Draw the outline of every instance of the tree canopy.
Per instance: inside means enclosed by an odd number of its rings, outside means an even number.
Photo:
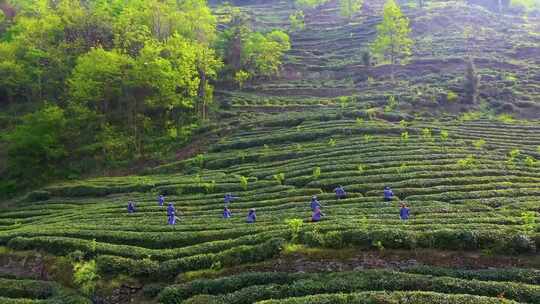
[[[242,20],[232,20],[228,30],[218,35],[216,18],[204,0],[8,0],[2,0],[0,6],[0,105],[5,106],[24,103],[38,109],[34,114],[22,117],[20,127],[15,128],[5,138],[8,145],[8,157],[11,168],[38,162],[46,154],[59,159],[57,172],[69,171],[78,174],[89,168],[113,166],[120,159],[127,161],[160,155],[187,141],[192,130],[208,118],[208,108],[213,100],[213,84],[219,73],[244,81],[256,77],[269,77],[278,73],[283,55],[290,47],[289,36],[282,31],[256,32]],[[41,143],[36,136],[25,136],[29,132],[58,132],[58,137],[53,138],[66,153],[51,153],[50,143]],[[22,170],[9,170],[8,180],[22,178]],[[49,119],[64,122],[48,125],[35,122]],[[20,150],[34,150],[27,147],[37,147],[35,153],[20,154]],[[36,157],[31,161],[18,161],[31,156]]]
[[[372,52],[390,61],[392,65],[396,64],[401,60],[405,59],[411,55],[411,48],[413,44],[413,41],[410,37],[411,30],[409,24],[409,20],[403,14],[395,0],[388,0],[384,7],[383,16],[383,20],[377,27],[377,36],[372,45]]]

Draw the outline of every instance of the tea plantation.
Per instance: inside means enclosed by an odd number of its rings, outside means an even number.
[[[306,304],[310,303],[423,304],[490,304],[517,303],[540,304],[540,41],[540,19],[537,14],[498,13],[490,0],[448,1],[434,0],[419,8],[414,1],[398,1],[411,26],[412,49],[408,60],[392,66],[373,57],[366,59],[382,18],[383,0],[365,0],[362,9],[347,20],[340,14],[339,1],[322,1],[319,7],[305,10],[305,28],[292,30],[289,17],[299,9],[289,0],[236,0],[231,3],[248,17],[251,30],[265,32],[273,28],[288,31],[291,45],[281,60],[277,75],[254,76],[241,85],[226,77],[211,80],[215,103],[202,105],[203,118],[188,142],[191,126],[175,130],[174,138],[185,140],[169,152],[155,151],[127,176],[98,176],[91,170],[63,182],[54,182],[0,203],[0,304],[26,304],[215,303]],[[468,57],[476,64],[478,102],[469,102],[464,84]],[[219,0],[210,1],[220,34],[227,30],[230,9]],[[311,196],[317,196],[324,214],[320,222],[312,222]],[[224,219],[224,197],[230,193],[235,197],[229,205],[232,216]],[[168,224],[168,203],[176,208],[177,223]],[[400,219],[400,205],[409,206],[410,219]],[[347,198],[337,199],[334,190],[343,185]],[[256,223],[245,222],[250,209],[256,210]],[[394,200],[384,200],[384,187],[392,188]],[[102,143],[121,146],[123,141],[112,137]],[[128,212],[128,202],[134,202],[135,212]],[[115,129],[104,122],[102,127],[113,133]],[[158,203],[159,195],[166,197],[163,206]],[[163,49],[158,56],[172,57]],[[141,127],[153,122],[141,119]],[[123,105],[114,108],[123,114]],[[134,114],[128,120],[141,118]]]
[[[239,126],[237,131],[210,146],[205,154],[148,170],[146,175],[122,177],[98,178],[49,186],[10,203],[0,214],[0,242],[7,252],[38,251],[76,261],[93,259],[102,282],[129,278],[144,285],[144,294],[163,303],[358,303],[540,303],[540,295],[537,248],[540,244],[539,213],[540,183],[540,124],[531,122],[505,122],[483,119],[412,120],[393,123],[382,119],[371,119],[363,112],[331,111],[317,114],[298,113],[260,116]],[[462,270],[424,266],[338,272],[266,272],[268,267],[257,270],[257,265],[284,255],[295,248],[320,248],[352,250],[359,253],[399,250],[439,250],[479,252],[487,258],[494,255],[515,256],[530,262],[522,269]],[[53,283],[6,278],[1,285],[10,291],[1,293],[7,303],[55,303],[58,289]],[[157,194],[166,195],[166,203],[173,202],[180,214],[176,226],[167,225],[167,209],[158,205]],[[326,217],[320,223],[311,223],[310,197],[317,194]],[[232,219],[222,219],[223,197],[227,192],[239,197],[231,203]],[[184,275],[200,270],[223,278],[191,280]],[[411,210],[411,218],[406,222],[399,218],[399,202],[406,202]],[[391,186],[396,196],[393,202],[384,202],[382,192],[385,186]],[[332,190],[340,184],[348,191],[347,199],[337,200]],[[256,208],[257,223],[247,225],[245,217],[249,208]],[[131,200],[135,202],[136,212],[128,215],[126,203]],[[255,272],[240,271],[242,265],[253,265]],[[97,293],[105,286],[98,282]]]

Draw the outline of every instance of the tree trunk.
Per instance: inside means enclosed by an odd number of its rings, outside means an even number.
[[[202,120],[206,120],[206,92],[207,78],[204,69],[200,68],[199,67],[199,72],[198,70],[200,81],[198,91],[198,96],[200,107],[200,116]]]

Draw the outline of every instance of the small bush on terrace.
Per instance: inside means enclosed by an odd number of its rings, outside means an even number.
[[[523,212],[521,217],[523,222],[522,228],[525,233],[529,234],[533,234],[537,229],[538,224],[537,221],[537,213],[533,211],[529,211],[527,212]]]
[[[315,167],[313,171],[313,177],[314,179],[318,179],[320,177],[321,173],[321,168],[319,167]]]
[[[283,173],[280,173],[273,175],[274,180],[276,180],[277,181],[279,185],[283,185],[285,180],[285,174]]]
[[[91,295],[94,293],[97,281],[99,279],[99,275],[97,273],[97,266],[95,260],[92,260],[88,262],[80,262],[74,264],[74,281],[79,287],[82,292],[86,295]]]
[[[248,178],[244,176],[240,176],[239,178],[240,182],[241,185],[243,190],[246,191],[248,188]]]
[[[289,228],[289,230],[291,234],[291,240],[292,242],[296,242],[300,239],[300,235],[304,224],[302,219],[291,219],[286,221],[287,224]]]

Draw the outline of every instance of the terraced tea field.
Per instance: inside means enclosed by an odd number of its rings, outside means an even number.
[[[16,251],[37,250],[59,256],[77,255],[96,260],[99,274],[104,278],[126,275],[147,282],[162,282],[151,295],[159,294],[161,303],[179,303],[194,296],[191,303],[251,303],[260,301],[296,303],[540,303],[539,272],[535,270],[452,271],[447,269],[414,268],[327,273],[248,273],[221,279],[197,281],[161,289],[174,283],[177,275],[211,268],[218,271],[271,260],[293,243],[316,248],[353,248],[360,251],[407,250],[456,250],[520,256],[534,264],[536,248],[540,245],[540,231],[537,223],[540,193],[540,124],[481,120],[412,121],[398,123],[360,118],[348,113],[332,112],[314,115],[301,113],[277,115],[242,124],[237,132],[212,145],[205,154],[152,169],[142,176],[100,178],[54,185],[32,193],[0,211],[0,244]],[[167,209],[158,205],[157,194],[165,194],[167,203],[172,201],[180,214],[176,226],[167,225]],[[318,195],[325,216],[320,223],[309,223],[311,195]],[[231,204],[232,218],[222,219],[223,198],[228,192],[238,196]],[[403,222],[399,217],[399,202],[406,202],[411,208],[411,219]],[[384,186],[391,186],[397,198],[390,203],[383,200]],[[347,199],[337,200],[332,190],[342,184],[348,193]],[[257,223],[247,225],[245,217],[249,208],[256,208]],[[7,296],[39,299],[49,297],[23,293]],[[127,214],[128,200],[135,201],[136,213]],[[297,230],[291,228],[290,219],[304,220]]]
[[[423,9],[413,6],[414,1],[402,2],[402,9],[410,21],[414,44],[410,60],[402,65],[395,66],[397,82],[390,81],[390,66],[371,54],[371,65],[366,66],[363,60],[364,52],[370,52],[370,46],[377,34],[376,26],[380,23],[384,0],[364,1],[363,9],[349,21],[340,15],[339,1],[330,1],[317,9],[305,11],[305,29],[291,33],[291,49],[284,60],[284,68],[279,76],[248,83],[243,90],[232,89],[219,89],[219,97],[237,107],[262,106],[323,105],[338,104],[349,97],[351,103],[385,102],[390,94],[398,97],[403,109],[427,109],[432,112],[442,108],[453,108],[457,105],[447,100],[448,93],[453,92],[460,98],[464,97],[463,80],[467,57],[473,57],[481,79],[481,97],[497,111],[519,113],[524,117],[538,118],[540,107],[537,101],[540,94],[539,78],[540,68],[539,54],[540,32],[540,18],[532,16],[528,18],[511,14],[498,14],[482,6],[470,5],[468,1],[428,1]],[[237,5],[252,17],[254,29],[263,30],[276,28],[289,29],[288,16],[295,11],[291,1],[281,0],[264,1],[237,1]]]

